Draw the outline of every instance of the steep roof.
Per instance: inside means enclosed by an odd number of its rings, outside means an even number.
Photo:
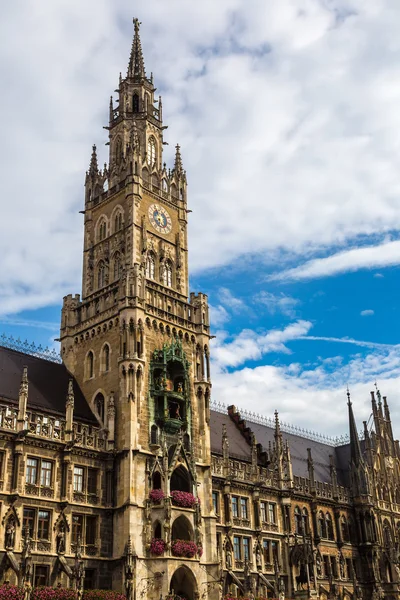
[[[64,365],[0,346],[0,398],[14,402],[18,402],[20,385],[24,365],[28,370],[28,408],[43,410],[47,412],[65,415],[65,404],[69,379],[72,377]],[[77,382],[73,378],[74,402],[74,417],[94,424],[98,424]]]
[[[348,486],[348,480],[347,472],[350,455],[350,448],[349,444],[336,447],[301,436],[283,432],[283,439],[288,441],[292,461],[293,475],[305,478],[309,478],[307,459],[307,448],[311,449],[314,466],[315,480],[322,482],[331,482],[330,471],[330,455],[332,455],[334,464],[337,470],[338,481],[339,485]],[[250,460],[250,446],[238,427],[231,419],[228,413],[223,413],[212,410],[210,419],[211,431],[211,448],[213,452],[222,454],[222,424],[226,425],[228,438],[230,446],[229,448],[231,456],[241,457],[246,460]],[[257,443],[261,444],[265,450],[268,450],[269,444],[274,442],[274,428],[246,419],[246,425],[254,433]]]

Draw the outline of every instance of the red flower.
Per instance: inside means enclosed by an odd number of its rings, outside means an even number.
[[[150,552],[155,555],[159,556],[163,554],[165,550],[166,546],[166,544],[164,540],[159,538],[153,538],[151,541],[150,548]]]
[[[196,497],[191,493],[182,491],[175,490],[171,491],[172,504],[182,507],[188,508],[192,508],[196,505],[197,501]]]
[[[172,555],[180,557],[193,558],[198,552],[198,548],[195,542],[191,541],[181,540],[175,540],[172,544]]]
[[[149,494],[149,497],[151,501],[155,504],[160,504],[161,502],[164,498],[164,493],[162,489],[152,489]]]

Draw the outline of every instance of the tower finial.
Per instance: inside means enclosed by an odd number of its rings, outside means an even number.
[[[174,172],[179,176],[183,173],[183,169],[182,159],[180,151],[180,146],[178,143],[176,146],[176,150],[174,168]]]
[[[89,174],[90,176],[94,176],[98,174],[98,167],[97,154],[96,145],[93,145],[92,150],[91,161],[90,159]]]
[[[140,38],[139,30],[141,24],[137,18],[133,18],[134,29],[134,33],[129,63],[128,68],[128,77],[131,77],[137,80],[139,80],[146,77],[145,72],[144,62],[142,48]]]

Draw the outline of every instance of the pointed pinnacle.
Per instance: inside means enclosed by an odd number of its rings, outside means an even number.
[[[73,380],[72,378],[71,378],[70,378],[68,383],[67,400],[67,404],[68,402],[73,404],[74,402]]]
[[[97,156],[96,145],[93,145],[91,158],[89,170],[89,175],[97,175],[98,173],[98,167]]]
[[[128,76],[135,79],[139,79],[145,78],[145,71],[143,55],[139,32],[140,24],[139,20],[136,18],[133,19],[134,29],[134,34],[128,68]]]
[[[175,162],[174,166],[174,170],[179,176],[183,171],[183,167],[179,144],[177,144],[176,147]]]

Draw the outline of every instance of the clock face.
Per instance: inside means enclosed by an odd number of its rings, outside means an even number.
[[[171,232],[172,226],[172,222],[170,217],[168,213],[164,208],[157,204],[152,204],[149,208],[149,218],[152,225],[159,233],[167,234]]]

